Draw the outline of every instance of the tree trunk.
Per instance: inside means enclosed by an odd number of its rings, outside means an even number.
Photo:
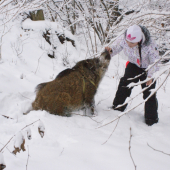
[[[110,19],[109,17],[109,23],[107,25],[105,33],[105,36],[106,38],[110,29],[113,25],[114,23],[121,14],[120,15],[119,9],[119,5],[118,4],[119,0],[115,0],[112,5],[113,9],[112,7],[112,12],[110,16],[109,15]],[[111,40],[107,39],[107,43]]]
[[[36,11],[30,12],[31,20],[36,21],[40,20],[44,20],[44,15],[43,10],[40,10]]]

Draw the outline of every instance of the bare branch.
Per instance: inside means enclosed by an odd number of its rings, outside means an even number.
[[[30,98],[24,96],[19,92],[20,95],[25,98],[31,100]]]
[[[64,151],[64,148],[63,148],[59,156],[61,156]]]
[[[119,118],[115,127],[112,132],[108,138],[102,145],[104,145],[110,138],[114,132],[117,127],[117,126],[119,122],[120,118]]]
[[[28,156],[27,160],[26,169],[27,170],[28,166],[29,156],[30,158],[29,151],[29,146],[27,146],[28,148]]]
[[[154,150],[158,152],[160,152],[166,155],[170,156],[170,154],[164,152],[156,149],[152,147],[147,143],[148,146]]]
[[[38,63],[35,73],[36,74],[39,66],[39,62],[41,58],[45,52],[43,52],[43,54],[39,57],[38,62]]]
[[[8,119],[15,119],[4,115],[0,115]]]
[[[132,136],[131,131],[131,126],[130,128],[130,135],[129,146],[129,150],[130,156],[132,160],[133,164],[135,168],[135,170],[137,169],[137,166],[136,166],[133,158],[131,152],[131,140]]]

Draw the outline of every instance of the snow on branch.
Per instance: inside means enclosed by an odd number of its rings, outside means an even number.
[[[4,25],[13,20],[17,17],[18,17],[19,14],[24,12],[29,11],[40,9],[44,8],[42,6],[42,4],[47,1],[45,0],[35,0],[31,2],[27,2],[27,0],[19,1],[19,0],[14,3],[14,1],[9,0],[5,3],[2,2],[0,5],[0,11],[1,19],[2,17],[4,22],[2,25],[0,22],[0,26]]]
[[[4,146],[0,151],[0,154],[7,146],[10,142],[17,134],[16,134],[10,138],[10,140]],[[41,120],[39,119],[33,122],[31,124],[25,126],[24,128],[21,129],[21,131],[24,130],[26,128]],[[20,135],[18,134],[19,137],[15,139],[19,139],[21,141],[21,137],[22,135]],[[16,142],[16,146],[19,146],[17,145],[17,142]],[[16,141],[16,140],[15,140]]]
[[[104,125],[97,127],[100,128],[106,126],[112,123],[121,117],[124,116],[124,115],[132,110],[133,110],[139,106],[144,103],[156,93],[162,86],[168,78],[170,74],[170,67],[169,69],[164,72],[164,73],[168,71],[168,73],[165,78],[162,82],[162,84],[161,82],[157,88],[156,86],[156,89],[150,92],[152,93],[144,100],[140,103],[131,108],[126,111],[121,113],[115,118],[111,121],[107,123],[104,124]],[[125,105],[125,103],[123,104],[118,106],[117,108]]]
[[[15,141],[14,146],[15,150],[13,152],[16,156],[16,153],[22,151],[20,150],[25,151],[25,147],[24,144],[25,146],[25,141],[24,137],[21,132],[18,132],[15,137]]]

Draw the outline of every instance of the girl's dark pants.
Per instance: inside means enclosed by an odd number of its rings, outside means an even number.
[[[140,68],[135,65],[136,64],[129,63],[126,68],[125,70],[125,74],[124,75],[120,80],[117,92],[115,98],[113,102],[113,109],[121,111],[124,111],[127,106],[127,104],[117,109],[114,107],[118,107],[117,106],[124,103],[127,97],[129,97],[133,88],[134,87],[128,88],[127,85],[133,82],[136,83],[140,80],[140,81],[144,81],[147,77],[147,75],[143,68]],[[156,92],[153,96],[148,99],[145,103],[145,121],[148,125],[147,121],[151,121],[151,124],[159,122],[158,121],[158,112],[157,114],[158,105],[156,96]],[[146,99],[150,94],[151,93],[150,90],[155,88],[156,84],[156,81],[155,83],[151,85],[148,89],[143,92],[143,99]],[[146,83],[144,83],[141,85],[142,89],[146,87]],[[135,78],[134,77],[139,75],[141,75],[139,74],[145,73],[137,78]],[[134,78],[132,79],[133,80],[128,80],[129,78]]]

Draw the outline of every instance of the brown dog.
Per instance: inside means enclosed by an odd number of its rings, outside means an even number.
[[[53,81],[45,83],[39,84],[36,88],[37,95],[35,100],[32,104],[33,110],[45,110],[51,113],[51,114],[55,114],[63,116],[70,116],[71,112],[77,110],[81,109],[86,108],[90,109],[92,114],[94,113],[94,96],[98,87],[98,86],[106,71],[110,62],[110,55],[107,51],[103,52],[99,58],[83,60],[79,62],[71,69],[67,69],[59,73],[57,77]]]

